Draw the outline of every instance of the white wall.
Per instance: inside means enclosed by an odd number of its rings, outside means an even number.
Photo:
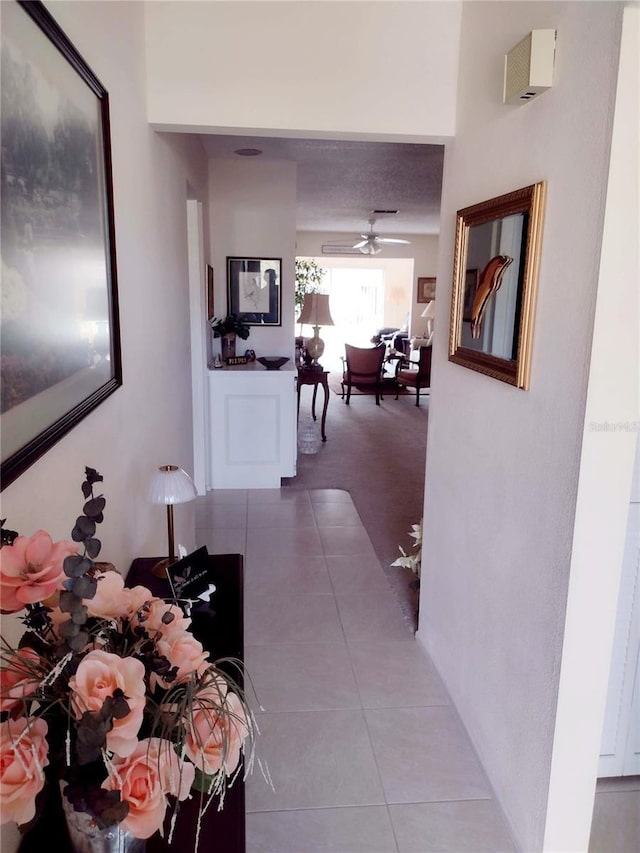
[[[618,602],[638,432],[640,426],[640,272],[639,236],[640,138],[640,6],[625,8],[599,275],[599,279],[576,508],[568,597],[545,837],[545,850],[581,851],[587,848],[601,741]],[[630,690],[625,697],[629,703],[620,716],[632,715]]]
[[[319,232],[297,232],[296,255],[318,257],[321,265],[348,268],[350,264],[361,264],[363,259],[368,263],[373,263],[379,268],[389,259],[413,259],[413,274],[410,281],[397,283],[409,288],[408,303],[410,307],[410,335],[421,336],[425,329],[425,321],[419,317],[425,305],[417,302],[417,278],[436,276],[438,250],[438,237],[434,235],[425,236],[411,235],[411,245],[390,245],[380,254],[368,260],[364,255],[360,258],[352,256],[322,256],[322,245],[326,243],[346,243],[350,235]],[[404,309],[399,321],[397,325],[401,326],[404,322]],[[389,276],[393,275],[393,265],[389,265]],[[396,325],[395,321],[391,322],[392,314],[390,310],[390,325]],[[392,287],[395,282],[391,279]]]
[[[296,130],[301,136],[318,130],[349,135],[361,133],[412,137],[453,135],[454,128],[460,2],[397,3],[253,2],[151,2],[146,7],[149,121],[156,127],[182,125],[185,129]]]
[[[104,476],[103,491],[107,501],[104,520],[98,534],[103,543],[102,558],[113,562],[125,573],[135,556],[162,554],[166,547],[166,512],[146,502],[146,485],[156,466],[171,462],[189,468],[192,460],[191,399],[189,376],[189,335],[186,236],[187,181],[206,197],[206,160],[198,142],[177,137],[161,138],[146,124],[144,65],[144,24],[142,6],[137,3],[92,3],[59,2],[46,4],[110,94],[116,238],[124,385],[94,411],[2,493],[2,516],[12,528],[29,535],[41,526],[55,538],[68,538],[83,501],[80,487],[86,465],[97,468]],[[177,540],[192,546],[194,523],[190,504],[176,512]],[[2,825],[2,848],[7,852],[18,843],[13,825]],[[2,616],[2,632],[16,633],[16,619]]]
[[[437,300],[432,391],[427,455],[420,639],[431,652],[473,740],[523,850],[543,849],[573,535],[604,208],[622,6],[616,3],[469,2],[464,5],[459,70],[458,124],[455,143],[446,150],[438,276],[448,298]],[[446,355],[455,213],[458,209],[543,179],[548,183],[532,361],[531,388],[527,393],[449,362]],[[528,104],[508,108],[501,103],[503,55],[533,28],[558,29],[555,87]],[[578,616],[581,628],[601,629],[592,607]],[[576,774],[565,774],[564,805],[575,791]],[[583,767],[572,743],[571,756]]]
[[[281,258],[281,326],[262,327],[252,326],[248,340],[237,342],[236,354],[241,354],[249,347],[259,355],[284,355],[294,358],[294,319],[296,176],[295,163],[266,161],[250,158],[239,158],[235,160],[213,159],[209,160],[210,228],[211,262],[214,268],[215,314],[223,317],[227,312],[227,288],[226,257]],[[220,342],[218,338],[214,342],[214,354],[220,350]]]

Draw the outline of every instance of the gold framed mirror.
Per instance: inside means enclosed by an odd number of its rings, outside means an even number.
[[[529,383],[532,337],[546,185],[543,181],[457,211],[449,349],[449,360],[520,388],[527,389]]]

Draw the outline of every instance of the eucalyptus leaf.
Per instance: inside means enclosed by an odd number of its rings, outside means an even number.
[[[93,536],[96,529],[96,525],[94,521],[83,515],[77,518],[75,526],[72,531],[72,539],[75,541],[83,541]]]
[[[88,608],[84,605],[80,604],[74,608],[71,612],[71,618],[74,623],[78,625],[83,625],[87,622],[88,614]]]
[[[97,590],[97,581],[93,578],[85,576],[73,580],[72,591],[74,595],[81,599],[91,599],[94,597]]]
[[[86,502],[83,508],[83,511],[86,516],[91,519],[95,519],[100,515],[101,515],[106,505],[106,501],[104,497],[100,496],[92,499]]]
[[[60,636],[68,642],[79,634],[80,630],[79,626],[73,623],[71,619],[61,622],[58,629]]]
[[[63,563],[63,569],[68,578],[76,578],[81,576],[87,572],[92,566],[92,562],[81,555],[77,554],[66,557]]]
[[[76,605],[77,601],[77,596],[73,592],[69,591],[64,591],[60,593],[59,601],[59,605],[60,609],[63,613],[70,613]]]
[[[93,559],[99,555],[101,548],[101,541],[95,538],[90,538],[84,542],[86,553]]]

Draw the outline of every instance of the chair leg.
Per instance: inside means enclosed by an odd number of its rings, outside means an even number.
[[[351,383],[349,380],[347,383],[347,394],[346,399],[345,401],[348,406],[350,402],[351,390]]]
[[[416,406],[419,406],[420,386],[418,384],[416,387]]]

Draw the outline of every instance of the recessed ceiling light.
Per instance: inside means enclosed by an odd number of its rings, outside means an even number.
[[[242,148],[235,150],[235,153],[240,156],[258,156],[262,154],[262,150],[255,148]]]

